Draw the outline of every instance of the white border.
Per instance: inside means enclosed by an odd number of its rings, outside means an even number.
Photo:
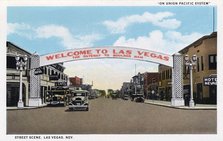
[[[164,5],[159,5],[159,2],[210,2],[210,4],[209,6],[213,5],[217,5],[219,3],[218,0],[1,0],[8,6],[147,6],[145,5],[152,6],[162,6]],[[179,6],[191,6],[189,5],[176,5]],[[171,5],[169,6],[173,6],[175,5]],[[198,5],[196,6],[200,6],[202,5]]]
[[[1,24],[0,33],[0,64],[2,65],[1,69],[0,78],[4,81],[0,81],[0,88],[1,92],[0,99],[0,104],[1,106],[0,111],[1,115],[0,120],[0,140],[15,140],[13,135],[6,135],[6,90],[6,56],[6,32],[7,14],[6,12],[7,6],[148,6],[162,6],[157,3],[162,2],[168,1],[166,0],[2,0],[0,6],[0,26]],[[178,134],[170,135],[157,134],[155,135],[143,135],[145,134],[137,135],[132,134],[120,135],[103,135],[105,134],[99,135],[73,135],[73,140],[78,141],[105,141],[122,140],[136,141],[134,140],[146,141],[150,140],[155,141],[165,140],[178,141],[186,141],[190,140],[203,141],[218,141],[222,140],[223,136],[223,97],[221,93],[223,89],[222,90],[223,82],[223,75],[222,71],[223,57],[222,59],[223,51],[222,42],[223,38],[222,34],[223,30],[222,18],[223,16],[222,12],[223,10],[222,8],[223,4],[222,0],[168,0],[170,2],[177,2],[181,1],[190,2],[195,2],[199,1],[206,2],[211,2],[211,5],[217,5],[218,12],[217,13],[218,17],[217,21],[218,21],[217,25],[218,39],[218,66],[217,70],[218,74],[218,89],[217,94],[218,98],[217,103],[218,101],[217,109],[218,107],[217,114],[217,135],[207,134],[201,135],[203,134],[196,135],[192,134],[192,135],[183,134],[177,135]]]

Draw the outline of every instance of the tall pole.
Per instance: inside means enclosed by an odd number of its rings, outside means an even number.
[[[23,58],[17,55],[15,58],[16,60],[16,69],[19,70],[20,76],[20,83],[19,81],[20,85],[19,94],[19,99],[17,107],[18,105],[18,108],[23,108],[24,106],[24,104],[22,100],[22,74],[23,70],[26,70],[27,58],[26,54]]]
[[[136,78],[135,81],[135,96],[137,92],[136,87]],[[136,77],[136,63],[135,65],[135,79]]]
[[[18,108],[23,108],[24,106],[24,104],[22,100],[22,67],[20,64],[20,86],[19,95]]]
[[[188,55],[185,55],[184,59],[185,61],[185,65],[189,67],[190,73],[190,85],[191,89],[190,90],[190,98],[189,105],[190,107],[194,107],[195,105],[193,97],[193,74],[192,76],[193,71],[191,70],[195,69],[192,67],[196,65],[197,57],[196,55],[193,55],[191,59],[190,59]]]
[[[189,105],[190,107],[194,107],[193,93],[193,74],[191,73],[193,73],[192,69],[193,71],[193,65],[191,64],[189,65],[190,73],[190,83],[191,89],[190,93],[191,93]]]

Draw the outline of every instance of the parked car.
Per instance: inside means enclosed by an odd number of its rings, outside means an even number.
[[[129,98],[129,96],[127,95],[125,95],[121,98],[124,100],[128,100]]]
[[[70,91],[66,90],[49,90],[47,91],[46,100],[46,104],[49,106],[65,106],[66,104],[66,93]]]
[[[134,98],[134,101],[137,102],[144,102],[145,100],[143,94],[136,94]]]
[[[142,102],[143,103],[145,101],[143,97],[136,97],[135,100],[135,102]]]
[[[111,94],[112,99],[117,99],[118,98],[118,94],[114,92],[114,93]]]

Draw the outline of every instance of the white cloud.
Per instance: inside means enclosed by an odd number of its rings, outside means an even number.
[[[162,32],[158,30],[156,30],[151,32],[150,32],[148,36],[140,36],[136,38],[132,38],[128,39],[127,40],[125,36],[122,36],[120,37],[115,41],[114,46],[124,46],[140,48],[146,49],[150,50],[164,53],[168,54],[172,54],[177,52],[188,45],[196,40],[202,36],[204,35],[200,33],[192,33],[187,35],[183,35],[182,33],[174,31],[169,31],[165,33]]]
[[[89,47],[93,45],[94,42],[102,38],[101,37],[99,34],[93,34],[81,36],[80,35],[76,36],[72,35],[72,34],[69,30],[69,29],[63,26],[55,25],[46,25],[44,26],[39,27],[36,29],[37,37],[40,38],[47,38],[56,37],[60,39],[61,39],[61,43],[68,49],[77,48],[85,47]]]
[[[80,77],[84,77],[84,82],[91,84],[92,81],[94,81],[94,88],[105,89],[111,88],[114,89],[119,89],[123,82],[129,82],[131,78],[135,73],[135,63],[136,65],[136,73],[141,72],[141,73],[146,72],[157,72],[158,68],[157,64],[146,62],[132,60],[116,59],[106,59],[101,60],[98,59],[94,60],[88,60],[66,63],[65,64],[66,68],[65,72],[70,76],[74,76],[76,75]],[[148,36],[141,36],[134,38],[126,39],[126,37],[122,36],[114,43],[114,46],[123,46],[140,48],[155,51],[162,52],[168,54],[172,54],[178,51],[193,42],[199,38],[204,35],[197,33],[193,33],[186,35],[173,31],[169,31],[165,33],[158,30],[156,30],[149,33]]]
[[[30,25],[23,23],[8,23],[7,26],[7,35],[13,34],[17,34],[18,35],[29,39],[33,39],[34,34],[34,30]]]
[[[175,19],[169,17],[173,17],[174,15],[173,13],[169,12],[159,12],[154,14],[152,13],[146,12],[141,15],[132,15],[124,17],[119,18],[117,21],[113,21],[109,20],[103,22],[103,26],[104,24],[107,28],[107,29],[111,31],[111,33],[115,33],[113,34],[120,33],[124,33],[126,28],[131,25],[133,24],[140,23],[151,23],[152,25],[168,29],[177,29],[181,24],[181,22]]]
[[[93,33],[88,35],[73,35],[68,28],[64,27],[65,26],[50,24],[52,25],[46,25],[35,28],[30,26],[30,25],[22,23],[8,23],[8,27],[7,31],[8,35],[12,34],[16,34],[22,37],[29,38],[27,39],[43,38],[45,39],[54,37],[59,39],[61,40],[61,44],[67,49],[78,48],[85,47],[89,47],[94,45],[92,44],[96,41],[101,39],[102,37],[101,35]]]

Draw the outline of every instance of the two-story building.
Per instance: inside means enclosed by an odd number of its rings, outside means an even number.
[[[193,92],[195,103],[216,104],[217,98],[217,82],[216,84],[217,78],[217,32],[214,32],[209,35],[204,36],[194,42],[178,52],[183,56],[188,55],[191,57],[195,54],[197,56],[197,60],[195,69],[193,71]],[[172,96],[172,68],[167,66],[161,65],[159,65],[159,72],[160,76],[159,83],[159,94],[164,94],[164,100],[166,100],[170,101]],[[183,82],[184,86],[183,87],[184,97],[190,97],[190,76],[189,71],[186,66],[184,62],[183,71]]]
[[[200,103],[205,103],[216,104],[217,96],[217,87],[216,83],[205,83],[205,79],[210,79],[216,82],[217,72],[217,32],[213,32],[212,34],[204,36],[201,38],[197,40],[183,49],[178,52],[184,55],[188,54],[191,58],[193,54],[197,56],[197,60],[195,69],[193,71],[193,81],[194,85],[193,86],[193,90],[195,102]],[[190,89],[189,72],[185,65],[184,66],[184,82],[183,80],[184,86],[184,90],[185,94],[189,94],[190,93]]]
[[[159,77],[159,73],[157,72],[145,72],[144,74],[143,72],[144,80],[144,94],[145,98],[155,99],[159,98],[158,87]]]
[[[22,73],[23,79],[22,77],[23,83],[22,81],[23,91],[23,98],[24,106],[29,106],[30,90],[30,61],[31,63],[30,58],[29,58],[32,54],[16,45],[10,42],[6,42],[7,52],[7,81],[6,79],[7,87],[7,106],[17,106],[18,101],[19,97],[19,72],[16,68],[16,62],[15,58],[17,54],[18,55],[22,56],[27,55],[28,58],[27,63],[27,69]],[[64,67],[62,63],[60,64],[55,64],[47,66],[41,67],[42,72],[41,76],[40,93],[41,100],[43,105],[45,104],[46,92],[48,90],[50,90],[58,86],[55,85],[56,82],[66,82],[68,81],[68,77],[64,72],[65,67]]]
[[[19,72],[16,68],[16,61],[15,57],[18,55],[23,56],[27,55],[28,57],[32,54],[27,51],[21,48],[10,42],[8,42],[6,43],[7,51],[7,56],[6,63],[7,75],[6,79],[7,87],[6,93],[7,91],[7,106],[17,106],[17,105],[19,98],[19,89],[20,85],[19,83],[20,77]],[[22,93],[23,101],[25,106],[28,106],[28,101],[30,90],[29,92],[30,78],[29,72],[30,64],[30,59],[28,59],[27,62],[27,70],[23,71],[22,74],[22,81],[23,79],[22,85],[22,89],[23,89]]]

